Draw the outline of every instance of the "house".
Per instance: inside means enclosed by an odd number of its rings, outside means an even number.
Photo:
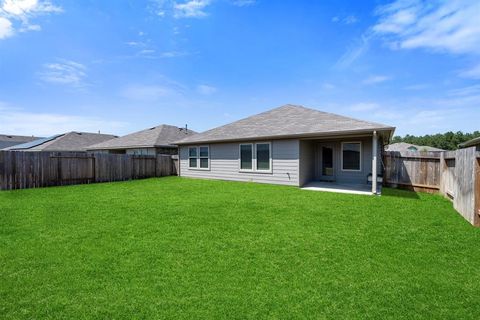
[[[0,134],[0,150],[9,147],[28,142],[38,139],[40,139],[39,137],[29,136],[9,135]]]
[[[366,185],[369,177],[377,177],[381,169],[380,158],[382,146],[390,140],[395,128],[387,125],[364,121],[294,105],[286,105],[281,107],[188,137],[178,142],[180,163],[179,175],[185,177],[231,180],[290,185],[302,187],[317,181],[331,182],[339,184]],[[377,179],[371,179],[372,183],[368,190],[377,194]]]
[[[86,147],[93,144],[113,139],[117,137],[113,135],[105,134],[82,132],[69,132],[67,133],[55,135],[47,138],[43,138],[28,142],[4,149],[4,150],[17,151],[23,151],[34,152],[43,151],[60,152],[64,151],[73,152],[82,152],[86,151]]]
[[[446,150],[428,146],[420,146],[408,143],[402,142],[398,142],[400,143],[396,143],[390,144],[385,147],[385,151],[393,151],[400,152],[404,151],[423,152],[441,152]]]
[[[473,139],[472,139],[463,143],[459,145],[460,148],[475,147],[477,151],[480,151],[480,137],[478,137]]]
[[[178,148],[173,142],[195,134],[196,132],[188,129],[170,125],[163,124],[158,126],[150,128],[110,140],[89,146],[87,151],[104,153],[127,154],[147,155],[166,154],[178,154]]]

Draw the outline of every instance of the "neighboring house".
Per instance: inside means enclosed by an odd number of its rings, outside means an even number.
[[[130,134],[97,144],[88,147],[88,151],[104,153],[127,154],[145,155],[168,154],[178,154],[178,147],[173,142],[195,134],[196,132],[185,128],[181,128],[174,126],[164,124],[147,129]]]
[[[40,137],[28,136],[8,135],[0,134],[0,150],[9,147],[28,142],[38,139],[40,139]]]
[[[388,145],[385,147],[385,151],[395,151],[399,152],[403,151],[424,152],[428,151],[429,152],[441,152],[446,150],[428,146],[420,146],[403,142],[398,142],[400,143],[395,143]]]
[[[62,134],[56,135],[46,138],[39,139],[29,142],[4,149],[4,150],[33,152],[44,151],[60,152],[62,151],[81,152],[86,151],[86,147],[93,144],[113,139],[118,137],[114,135],[80,132],[69,132]]]
[[[477,151],[480,151],[480,137],[478,137],[473,139],[472,139],[463,143],[459,145],[460,148],[475,147]]]
[[[281,107],[194,135],[177,142],[180,149],[180,176],[269,183],[302,186],[313,181],[329,181],[347,184],[366,184],[369,175],[377,176],[381,168],[380,162],[381,148],[391,138],[395,127],[364,121],[294,105],[286,105]],[[373,179],[371,189],[373,193],[377,192],[377,180]]]

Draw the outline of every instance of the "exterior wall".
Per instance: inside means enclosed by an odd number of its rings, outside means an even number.
[[[372,137],[360,137],[358,138],[350,138],[330,140],[306,140],[300,141],[300,186],[313,180],[321,180],[321,169],[320,144],[324,142],[332,145],[334,149],[333,159],[334,163],[334,170],[335,174],[334,181],[341,183],[349,183],[362,184],[367,183],[367,176],[372,173]],[[342,142],[361,142],[361,171],[343,171],[341,160],[342,153],[341,146]],[[381,171],[381,144],[379,140],[377,159],[377,170],[380,175]]]
[[[315,171],[316,149],[316,145],[315,140],[300,140],[300,150],[299,173],[299,182],[301,186],[311,181],[315,180]]]
[[[180,146],[180,176],[201,178],[256,182],[299,186],[299,139],[290,139],[288,140],[275,140],[271,141],[272,166],[272,173],[239,172],[239,143],[223,143],[209,144],[210,156],[210,170],[192,169],[188,168],[188,146]],[[246,144],[252,141],[245,141]]]
[[[156,154],[171,155],[177,155],[178,153],[178,148],[172,148],[158,147],[160,148],[156,148]]]
[[[87,150],[88,152],[98,154],[107,154],[110,152],[107,150]]]
[[[138,148],[136,149],[126,149],[126,154],[133,155],[148,155],[155,156],[156,154],[156,149],[154,148]]]
[[[158,154],[175,155],[179,154],[178,153],[178,148],[174,147],[170,148],[161,147],[159,148],[143,148],[121,149],[98,150],[92,150],[88,152],[92,152],[94,153],[115,154],[119,154],[140,155],[149,155],[154,156]]]

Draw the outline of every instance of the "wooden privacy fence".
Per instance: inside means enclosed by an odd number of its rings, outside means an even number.
[[[172,175],[176,175],[176,158],[169,155],[143,156],[120,154],[95,154],[64,152],[31,152],[9,151],[0,151],[0,190],[6,190],[43,187],[100,182],[119,181]]]
[[[387,186],[411,189],[415,191],[437,192],[449,198],[453,203],[454,208],[468,221],[475,226],[480,226],[480,152],[476,151],[475,147],[462,149],[454,151],[438,152],[385,152],[383,157],[384,165],[384,184]]]

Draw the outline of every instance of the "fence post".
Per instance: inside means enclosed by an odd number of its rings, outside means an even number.
[[[445,161],[445,153],[443,152],[440,153],[440,157],[439,172],[440,170],[439,179],[439,191],[442,196],[446,196],[445,187],[446,182],[445,179],[446,162]]]
[[[475,195],[474,214],[474,225],[478,227],[480,227],[480,153],[477,152],[477,156],[476,158],[474,157],[475,164],[474,191]]]

